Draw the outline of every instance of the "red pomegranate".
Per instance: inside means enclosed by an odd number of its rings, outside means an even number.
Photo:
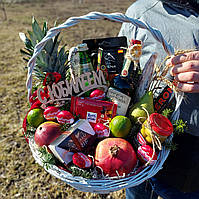
[[[111,177],[116,176],[119,174],[121,177],[124,173],[126,175],[132,171],[135,167],[137,162],[137,159],[136,154],[132,146],[129,142],[124,139],[120,138],[107,138],[98,143],[96,150],[95,157],[95,165],[101,167],[103,170],[104,174],[108,174]]]

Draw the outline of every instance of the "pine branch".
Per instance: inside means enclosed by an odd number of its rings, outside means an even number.
[[[182,134],[186,131],[188,130],[187,123],[188,122],[184,122],[182,119],[178,119],[180,120],[174,121],[173,125],[174,129],[174,134],[178,135]]]
[[[44,166],[46,169],[50,168],[51,165],[55,165],[56,164],[56,160],[55,156],[51,153],[48,152],[46,147],[40,147],[38,151],[39,151],[41,156],[40,156],[44,165]]]
[[[74,165],[73,165],[68,168],[71,172],[73,176],[80,176],[84,178],[91,179],[93,178],[93,174],[91,170],[86,170],[85,168],[85,170],[78,167]]]
[[[169,109],[165,108],[167,109],[165,109],[162,111],[162,115],[168,118],[170,118],[170,117],[173,112],[173,110]]]
[[[25,137],[31,138],[29,137],[31,137],[35,134],[36,128],[35,128],[31,126],[27,123],[26,126],[26,132],[24,132]]]
[[[178,150],[177,149],[178,144],[171,142],[165,142],[164,145],[166,148],[172,151]]]

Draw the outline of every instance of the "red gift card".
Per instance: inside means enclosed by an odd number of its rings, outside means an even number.
[[[107,121],[109,121],[114,117],[116,116],[117,106],[117,104],[110,102],[100,100],[88,99],[89,98],[76,97],[72,96],[71,101],[71,113],[72,113],[78,116],[79,115],[81,119],[84,119],[88,120],[92,127],[94,127],[96,123],[103,123]]]

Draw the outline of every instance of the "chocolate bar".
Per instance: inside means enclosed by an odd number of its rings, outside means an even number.
[[[95,124],[98,123],[102,123],[108,121],[109,121],[114,117],[116,116],[117,106],[118,105],[113,102],[110,102],[106,101],[89,99],[89,98],[76,97],[72,96],[71,101],[71,110],[70,110],[73,115],[79,115],[81,119],[86,119],[91,125],[94,129]]]
[[[64,149],[68,151],[75,152],[82,152],[86,150],[87,150],[88,147],[92,146],[95,140],[95,133],[93,129],[87,120],[78,120],[78,121],[68,128],[68,130],[60,135],[58,138],[51,143],[49,148],[52,149],[56,150],[57,147]]]

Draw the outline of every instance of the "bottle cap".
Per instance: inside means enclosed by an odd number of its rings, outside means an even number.
[[[87,51],[88,49],[88,47],[86,43],[81,43],[83,44],[79,44],[77,47],[79,51]]]
[[[130,42],[131,45],[137,44],[141,44],[141,41],[139,40],[133,40],[133,38]]]

